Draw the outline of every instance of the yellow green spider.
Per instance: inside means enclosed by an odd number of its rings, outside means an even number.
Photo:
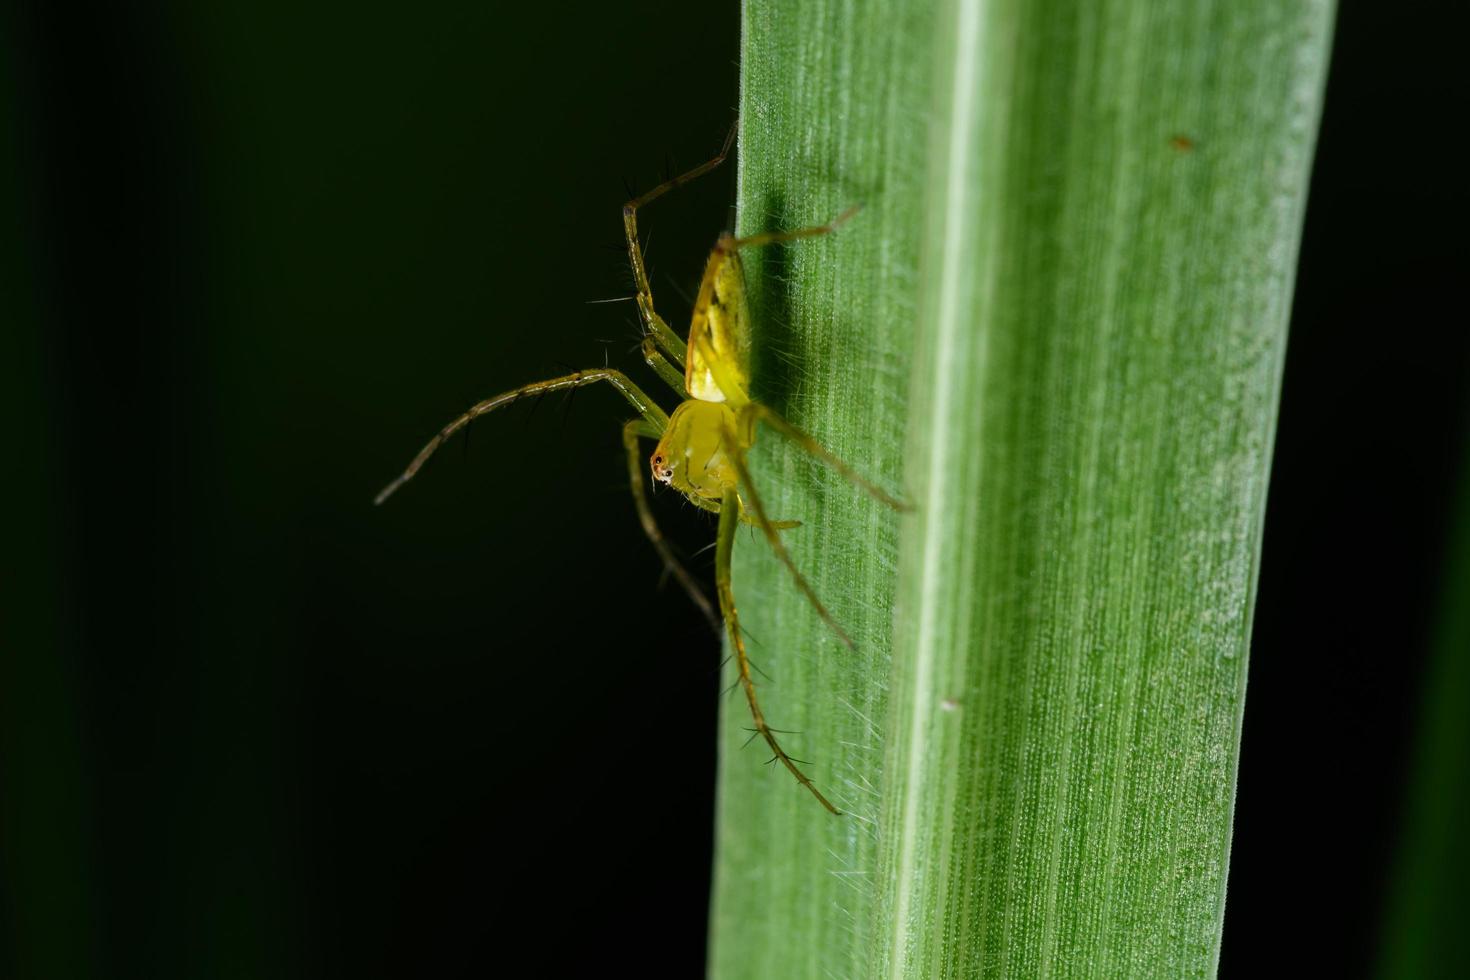
[[[683,399],[671,416],[621,372],[608,368],[591,369],[532,383],[481,401],[444,427],[375,499],[379,505],[415,474],[445,441],[475,418],[528,397],[603,382],[611,384],[641,416],[622,427],[632,493],[641,525],[666,566],[712,623],[716,621],[711,604],[690,572],[678,561],[652,517],[639,458],[639,439],[658,440],[650,462],[653,478],[673,488],[698,507],[719,514],[716,548],[716,579],[719,607],[755,728],[777,758],[830,812],[840,813],[781,747],[759,704],[731,587],[731,554],[739,522],[758,526],[806,599],[849,648],[853,642],[826,609],[785,550],[779,531],[798,526],[798,522],[770,520],[747,468],[746,457],[755,442],[757,423],[762,421],[889,507],[904,509],[901,502],[867,480],[773,410],[751,399],[749,392],[751,330],[745,280],[738,254],[740,249],[830,234],[858,210],[853,207],[826,225],[739,238],[722,233],[707,262],[693,310],[687,346],[655,311],[637,231],[636,211],[667,192],[713,170],[727,158],[734,135],[732,130],[718,156],[627,203],[622,209],[628,252],[636,283],[638,308],[646,330],[641,349],[647,364]]]

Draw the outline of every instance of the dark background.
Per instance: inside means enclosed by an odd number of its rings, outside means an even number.
[[[632,304],[585,304],[629,292],[617,211],[626,194],[713,153],[735,114],[739,17],[729,4],[623,3],[577,8],[434,3],[395,13],[345,3],[139,6],[25,3],[0,15],[3,340],[0,374],[10,468],[0,671],[0,970],[15,976],[470,976],[525,958],[558,975],[696,976],[702,971],[712,810],[716,647],[693,609],[660,578],[628,503],[614,394],[593,390],[486,421],[383,510],[372,495],[451,412],[524,380],[609,361],[641,371]],[[1436,614],[1447,524],[1466,448],[1470,350],[1463,314],[1465,162],[1454,142],[1468,114],[1459,38],[1430,6],[1343,3],[1302,255],[1269,511],[1246,716],[1222,976],[1250,976],[1298,963],[1324,976],[1362,976],[1374,949],[1421,672]],[[713,235],[730,221],[733,168],[649,209],[654,290],[678,323]],[[702,517],[667,507],[670,531],[691,552],[710,540]]]

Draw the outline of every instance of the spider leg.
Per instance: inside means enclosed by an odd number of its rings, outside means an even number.
[[[687,358],[687,345],[652,307],[650,297],[645,305],[644,298],[640,295],[639,306],[649,330],[648,337],[654,342],[655,348],[664,351],[682,380],[684,364]]]
[[[736,470],[740,485],[745,494],[756,525],[760,528],[777,557],[786,567],[797,586],[821,618],[838,636],[849,649],[854,647],[853,641],[822,603],[787,551],[774,524],[766,515],[764,506],[751,478],[745,458],[743,445],[735,440],[735,433],[726,430],[727,455]],[[731,506],[728,492],[722,505],[721,528],[725,527],[726,515],[722,512]],[[739,497],[736,496],[734,506],[739,506]]]
[[[854,205],[827,224],[787,231],[762,233],[741,238],[725,235],[717,242],[716,249],[724,251],[734,251],[744,248],[761,246],[832,234],[861,210],[861,205]]]
[[[652,335],[646,335],[642,341],[641,348],[644,359],[663,381],[673,389],[681,400],[689,400],[683,371],[673,365],[660,350]]]
[[[837,816],[841,813],[815,786],[780,745],[773,730],[766,722],[757,697],[749,660],[740,628],[731,583],[731,559],[735,534],[739,524],[740,505],[737,491],[731,487],[725,491],[721,505],[721,515],[717,539],[716,576],[718,595],[730,644],[734,652],[739,682],[746,696],[756,732],[764,739],[774,755],[825,808]]]
[[[669,191],[683,185],[715,169],[727,158],[737,130],[733,125],[719,153],[712,159],[676,177],[665,181],[646,193],[627,202],[623,208],[623,219],[630,263],[633,270],[637,291],[637,302],[645,324],[656,343],[682,371],[686,355],[686,345],[655,311],[653,300],[637,230],[636,211]]]
[[[689,493],[686,497],[699,508],[717,514],[722,513],[722,504]],[[778,530],[787,530],[800,527],[802,522],[793,520],[778,520],[769,522]],[[743,523],[753,526],[757,524],[756,520],[741,507],[740,519]]]
[[[816,439],[795,426],[771,408],[753,401],[740,408],[741,435],[746,446],[754,443],[755,426],[758,421],[765,422],[810,455],[831,467],[853,484],[875,499],[896,510],[904,512],[910,511],[912,507],[892,496],[860,475],[848,464],[823,447]]]
[[[668,423],[668,417],[658,405],[621,372],[605,367],[574,372],[570,374],[528,384],[477,403],[447,425],[427,443],[402,474],[385,487],[375,498],[375,504],[381,504],[401,486],[416,474],[441,445],[475,418],[523,399],[557,391],[572,389],[602,381],[612,384],[646,421],[661,431]]]
[[[623,427],[623,441],[626,451],[631,490],[642,528],[669,571],[676,578],[716,632],[721,628],[714,609],[695,579],[674,554],[656,522],[646,494],[645,481],[648,477],[638,445],[639,438],[659,439],[663,432],[644,420],[631,420]]]

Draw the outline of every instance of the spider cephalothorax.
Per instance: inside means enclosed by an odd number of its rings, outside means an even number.
[[[690,399],[677,407],[650,460],[654,477],[677,491],[710,499],[720,499],[727,489],[738,488],[738,476],[730,460],[726,442],[735,437],[736,416],[728,404]]]

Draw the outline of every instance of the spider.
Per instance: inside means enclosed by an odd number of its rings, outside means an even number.
[[[527,384],[475,404],[435,435],[398,477],[379,493],[374,503],[381,504],[416,473],[446,440],[477,417],[529,397],[604,382],[614,387],[641,416],[624,424],[622,432],[633,499],[642,528],[671,574],[716,628],[720,624],[706,594],[673,552],[656,523],[649,503],[639,457],[640,439],[658,442],[649,462],[654,479],[673,488],[699,508],[719,515],[716,545],[716,581],[719,609],[755,729],[784,767],[832,814],[840,813],[782,747],[761,710],[731,588],[731,555],[740,522],[758,527],[804,597],[849,649],[853,641],[827,610],[784,548],[779,532],[799,526],[799,522],[770,520],[745,460],[756,439],[757,424],[763,422],[881,502],[900,511],[907,506],[858,473],[772,409],[752,399],[749,395],[751,322],[739,250],[831,234],[859,210],[853,206],[826,225],[738,238],[723,232],[709,256],[694,305],[687,346],[655,310],[637,230],[636,212],[663,194],[712,171],[727,158],[736,131],[732,128],[719,153],[707,162],[661,184],[623,206],[623,220],[639,312],[645,328],[641,353],[648,364],[683,400],[670,416],[620,370],[599,367]]]

